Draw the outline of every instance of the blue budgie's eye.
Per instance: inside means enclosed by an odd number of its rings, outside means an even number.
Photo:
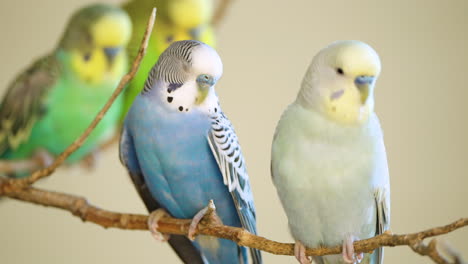
[[[215,79],[210,75],[205,74],[201,74],[197,77],[196,81],[199,85],[201,88],[206,89],[214,85],[215,83]]]
[[[206,74],[202,74],[197,77],[197,82],[205,83],[209,83],[210,84],[214,83],[214,78],[211,76]]]

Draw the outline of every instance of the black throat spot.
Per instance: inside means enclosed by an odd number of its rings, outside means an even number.
[[[170,83],[168,86],[168,90],[167,88],[168,93],[170,93],[181,87],[183,84],[174,83]]]

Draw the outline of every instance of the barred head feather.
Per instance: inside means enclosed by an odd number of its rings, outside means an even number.
[[[202,45],[201,42],[194,40],[185,40],[181,41],[175,42],[168,47],[159,57],[158,61],[152,69],[145,84],[144,91],[149,91],[153,85],[155,81],[160,80],[172,84],[183,84],[186,80],[188,76],[188,72],[192,64],[192,53],[195,47]]]

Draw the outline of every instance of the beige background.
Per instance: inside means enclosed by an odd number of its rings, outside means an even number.
[[[330,42],[341,39],[357,39],[367,42],[377,50],[383,63],[382,75],[377,84],[376,108],[384,129],[390,167],[392,190],[392,230],[397,233],[411,232],[443,224],[468,215],[467,174],[468,125],[466,103],[468,95],[467,74],[468,48],[468,1],[410,1],[402,0],[379,3],[375,1],[326,1],[298,0],[282,1],[262,0],[237,0],[233,5],[219,30],[218,50],[224,62],[224,76],[217,87],[223,108],[235,125],[248,164],[257,208],[259,231],[261,235],[279,241],[292,242],[287,230],[287,222],[269,177],[269,158],[272,135],[281,112],[295,97],[305,70],[315,53]],[[85,223],[65,212],[14,201],[0,203],[0,263],[178,263],[167,245],[156,243],[147,232],[107,230],[93,224]],[[2,92],[15,75],[37,57],[49,51],[56,42],[70,13],[90,0],[16,0],[0,2],[1,61],[0,68],[0,88]],[[51,189],[61,190],[85,196],[93,203],[107,209],[144,214],[144,208],[118,160],[116,148],[102,156],[102,162],[93,174],[81,169],[63,170],[38,185]],[[400,247],[386,250],[386,263],[431,263],[428,259],[414,254],[409,248]],[[446,238],[468,258],[468,228]],[[276,256],[264,253],[265,263],[296,263],[292,257]]]

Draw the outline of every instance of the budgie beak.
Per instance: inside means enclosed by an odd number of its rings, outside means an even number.
[[[121,50],[123,48],[117,47],[105,47],[104,50],[104,52],[109,64],[111,65],[113,62],[115,58]]]
[[[366,102],[369,95],[369,91],[371,87],[374,82],[375,77],[373,76],[358,76],[354,81],[360,93],[361,97],[361,103],[364,105]]]
[[[196,81],[198,85],[198,93],[197,98],[195,104],[200,104],[204,101],[207,96],[210,89],[216,82],[216,80],[211,76],[206,74],[202,74],[197,77]]]

